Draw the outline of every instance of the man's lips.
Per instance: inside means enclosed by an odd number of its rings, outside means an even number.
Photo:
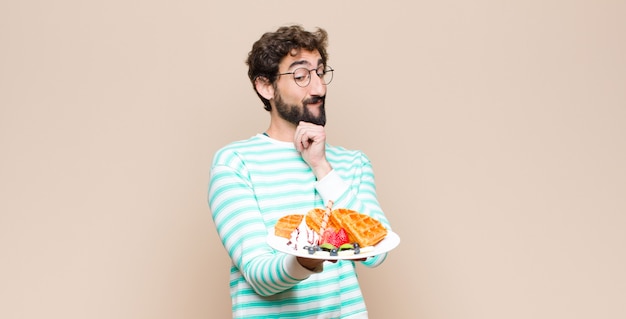
[[[304,102],[305,105],[320,105],[324,102],[324,98],[320,97],[314,97],[309,99]]]

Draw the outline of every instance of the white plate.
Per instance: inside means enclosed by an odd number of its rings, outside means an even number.
[[[359,259],[382,254],[390,251],[398,246],[400,242],[399,236],[395,233],[391,231],[388,231],[387,235],[383,240],[373,247],[373,250],[358,254],[341,256],[313,255],[308,253],[308,251],[301,249],[296,250],[286,244],[290,239],[279,237],[274,235],[274,228],[271,228],[267,237],[268,244],[273,248],[281,252],[305,258],[331,260],[344,260]]]

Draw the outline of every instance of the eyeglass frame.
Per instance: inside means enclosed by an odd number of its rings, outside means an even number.
[[[332,67],[325,65],[320,65],[320,66],[314,69],[308,69],[304,67],[296,68],[293,72],[278,73],[277,76],[285,75],[289,75],[291,74],[294,81],[299,87],[307,87],[311,82],[311,77],[312,79],[311,73],[312,71],[316,71],[316,75],[321,79],[323,79],[323,77],[326,73],[330,72],[331,74],[330,80],[326,83],[322,82],[323,85],[327,85],[332,82],[333,76],[334,78],[334,70]],[[307,76],[308,80],[306,84],[307,85],[300,85],[296,79],[295,74],[299,69],[303,69],[307,71],[308,71]],[[320,68],[321,67],[323,67],[322,71],[324,72],[320,74],[317,72]]]

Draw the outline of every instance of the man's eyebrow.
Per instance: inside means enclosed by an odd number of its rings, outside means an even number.
[[[304,60],[299,60],[291,63],[288,68],[289,69],[293,68],[294,66],[305,65],[309,65],[308,61]],[[318,66],[322,64],[322,60],[321,57],[318,61]]]

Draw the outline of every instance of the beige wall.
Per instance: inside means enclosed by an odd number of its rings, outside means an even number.
[[[330,62],[337,72],[328,94],[329,142],[363,150],[371,156],[377,175],[380,200],[403,243],[380,269],[359,269],[372,318],[484,319],[549,318],[626,318],[626,79],[626,4],[622,1],[419,1],[338,1],[295,3],[291,1],[227,1],[212,4],[208,1],[25,1],[2,1],[0,9],[0,318],[117,318],[228,318],[231,312],[227,286],[228,259],[215,234],[205,197],[212,154],[225,143],[263,131],[268,119],[246,79],[243,61],[252,43],[261,33],[295,21],[309,28],[323,25],[330,33]]]

